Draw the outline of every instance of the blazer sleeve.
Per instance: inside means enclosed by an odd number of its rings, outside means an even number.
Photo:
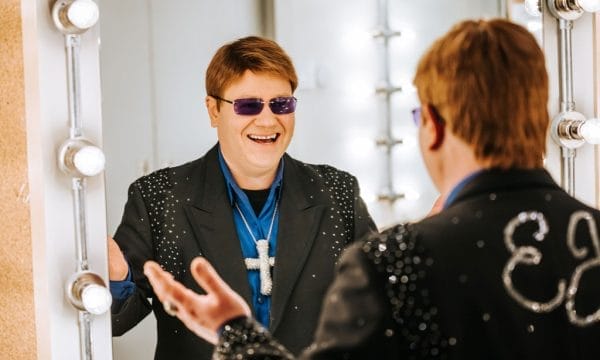
[[[352,182],[354,198],[354,239],[357,240],[362,239],[366,237],[370,234],[378,231],[377,227],[370,215],[367,209],[367,207],[360,195],[360,190],[358,182],[356,178],[352,176]]]
[[[338,266],[338,273],[325,298],[321,316],[313,344],[302,353],[300,359],[386,359],[393,351],[394,337],[384,335],[389,325],[389,304],[385,296],[381,277],[377,275],[372,263],[366,256],[358,243],[347,249]],[[236,359],[242,357],[246,359],[293,359],[292,355],[267,332],[253,320],[245,319],[245,321],[235,320],[225,326],[215,351],[215,359]]]
[[[152,290],[143,272],[143,266],[146,261],[153,259],[153,251],[150,221],[147,208],[137,182],[135,182],[129,187],[128,198],[126,203],[122,220],[114,236],[115,241],[117,242],[129,264],[132,278],[135,285],[135,291],[126,299],[114,304],[111,310],[112,316],[112,328],[113,336],[120,336],[138,323],[151,312],[151,305],[147,298],[152,297]]]

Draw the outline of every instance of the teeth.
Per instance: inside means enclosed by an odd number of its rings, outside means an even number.
[[[250,135],[248,136],[252,139],[261,140],[273,140],[276,138],[276,134],[274,134],[270,135],[263,136],[257,135]]]

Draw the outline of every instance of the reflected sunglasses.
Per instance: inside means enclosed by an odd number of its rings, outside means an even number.
[[[420,125],[422,112],[421,107],[417,107],[411,110],[412,114],[412,118],[414,123],[417,127]],[[445,123],[444,119],[440,116],[436,108],[432,106],[431,107],[432,111],[434,116],[433,115],[433,120],[439,125],[443,126]]]
[[[257,115],[261,113],[264,107],[265,101],[259,98],[244,98],[231,101],[211,94],[213,98],[232,104],[234,112],[238,115],[248,116]],[[296,107],[297,99],[291,95],[287,97],[276,97],[269,100],[268,105],[272,112],[275,114],[281,115],[294,113]]]
[[[412,118],[415,126],[419,127],[421,120],[421,107],[417,107],[413,109],[412,110]]]

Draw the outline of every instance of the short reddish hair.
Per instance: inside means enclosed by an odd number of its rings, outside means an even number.
[[[446,35],[436,41],[420,60],[414,80],[421,103],[433,105],[445,121],[451,132],[472,146],[476,158],[496,167],[505,168],[537,168],[542,167],[549,118],[547,106],[548,98],[548,80],[544,56],[534,36],[523,27],[503,19],[466,21],[456,24]]]
[[[275,42],[271,40],[255,36],[249,36],[224,45],[218,49],[207,68],[205,83],[207,95],[214,96],[222,96],[222,92],[232,83],[243,76],[247,69],[257,74],[265,73],[278,76],[288,80],[291,86],[292,92],[297,88],[298,80],[294,66],[290,58],[282,48]]]

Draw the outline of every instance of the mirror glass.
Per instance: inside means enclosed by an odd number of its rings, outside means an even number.
[[[542,39],[542,27],[543,29],[542,20],[542,11],[541,0],[508,0],[507,7],[507,16],[513,21],[520,24],[528,29],[536,38],[539,44],[543,44]]]
[[[308,163],[327,163],[357,176],[363,197],[377,225],[382,228],[394,222],[418,219],[427,213],[438,194],[431,183],[421,162],[410,110],[419,105],[411,81],[417,61],[430,43],[463,18],[495,17],[520,14],[523,1],[490,0],[416,1],[328,0],[230,0],[210,1],[184,0],[100,0],[102,104],[104,149],[107,157],[106,174],[108,233],[113,234],[120,220],[127,195],[128,185],[138,177],[160,168],[190,161],[202,155],[216,143],[216,131],[211,128],[204,104],[204,71],[215,50],[226,42],[252,34],[272,37],[289,53],[296,66],[300,82],[295,95],[298,99],[295,135],[288,151],[295,158]],[[154,317],[150,316],[126,335],[114,339],[114,359],[153,359],[155,337]],[[402,34],[389,40],[389,70],[385,69],[385,51],[383,42],[373,38],[374,30],[382,26],[386,17],[390,28]],[[390,126],[386,122],[386,97],[375,93],[375,88],[385,83],[386,76],[391,85],[403,88],[390,96]],[[390,150],[389,167],[385,148],[376,145],[377,140],[388,135],[403,142]],[[377,200],[384,190],[390,182],[395,192],[404,194],[404,198],[393,202]]]

